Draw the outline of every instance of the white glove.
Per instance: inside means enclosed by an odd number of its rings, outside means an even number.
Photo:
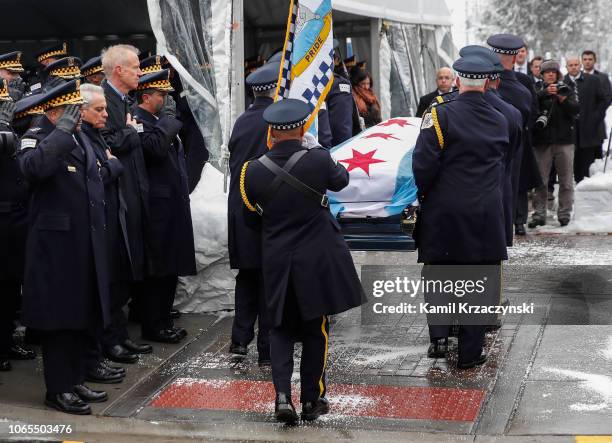
[[[320,145],[314,135],[309,132],[306,132],[303,137],[302,142],[302,146],[309,150],[320,146]]]

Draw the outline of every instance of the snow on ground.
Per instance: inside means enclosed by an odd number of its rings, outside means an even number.
[[[570,405],[569,408],[574,411],[596,411],[612,409],[612,377],[578,371],[545,367],[545,371],[565,376],[571,379],[576,379],[581,381],[581,387],[595,394],[594,403],[575,403]]]

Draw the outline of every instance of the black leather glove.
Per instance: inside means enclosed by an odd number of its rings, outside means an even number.
[[[15,103],[11,100],[8,100],[0,102],[0,124],[3,126],[8,127],[12,121],[15,109]]]
[[[169,117],[176,118],[176,103],[171,95],[167,94],[165,98],[163,107],[161,111],[162,114]]]
[[[64,112],[58,120],[56,124],[56,128],[60,130],[69,134],[73,134],[81,118],[80,105],[69,105],[65,108]]]
[[[19,101],[24,95],[26,90],[26,84],[20,76],[8,82],[9,94],[15,102]]]

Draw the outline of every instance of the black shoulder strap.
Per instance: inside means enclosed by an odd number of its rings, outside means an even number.
[[[271,184],[267,188],[259,202],[255,206],[258,213],[262,216],[263,210],[260,204],[266,205],[267,203],[276,192],[282,183],[282,179],[277,174]],[[282,169],[288,172],[295,166],[296,163],[309,151],[305,150],[300,150],[293,154],[288,160],[285,164]],[[266,166],[264,162],[261,161],[268,158],[262,155],[258,160],[259,161]],[[276,164],[270,160],[269,161],[276,166]],[[269,167],[266,168],[270,169]]]
[[[259,160],[264,166],[284,182],[303,194],[303,195],[316,201],[325,207],[329,206],[327,195],[321,193],[307,185],[289,173],[285,168],[281,168],[268,158],[263,156]]]

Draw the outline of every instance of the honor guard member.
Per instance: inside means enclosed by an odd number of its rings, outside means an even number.
[[[81,74],[80,67],[82,63],[80,59],[76,57],[64,57],[46,66],[43,72],[45,77],[43,85],[41,89],[44,93],[55,87],[68,81],[81,78]]]
[[[457,60],[452,67],[458,74],[459,96],[456,100],[435,106],[424,116],[421,131],[417,140],[413,156],[413,171],[419,192],[420,212],[415,233],[419,261],[428,265],[497,265],[507,257],[502,198],[503,162],[509,148],[508,124],[504,116],[483,99],[489,76],[495,69],[491,63],[476,57],[471,56]],[[459,350],[458,367],[463,369],[482,364],[487,360],[483,352],[485,325],[461,325],[459,329]],[[427,356],[439,358],[444,357],[447,350],[450,325],[429,325],[431,345]]]
[[[16,102],[22,98],[26,90],[26,85],[21,76],[24,71],[21,61],[22,53],[18,51],[15,51],[0,55],[0,79],[6,79],[8,83],[9,94],[13,101]]]
[[[120,181],[126,206],[127,236],[129,241],[131,265],[130,278],[111,285],[111,297],[116,300],[122,299],[125,306],[131,298],[133,303],[145,296],[142,283],[147,273],[151,271],[151,263],[148,256],[149,240],[150,236],[148,215],[149,199],[149,184],[139,134],[143,129],[132,116],[132,100],[128,93],[137,89],[141,72],[137,49],[130,45],[113,45],[102,52],[102,62],[105,75],[105,79],[102,83],[106,98],[108,118],[105,127],[101,132],[113,155],[120,160],[124,168]],[[129,344],[125,343],[116,343],[112,348],[104,349],[107,359],[120,363],[133,363],[139,358],[138,354],[149,349],[144,345],[128,348]]]
[[[142,336],[153,341],[172,343],[177,343],[188,335],[186,329],[174,326],[171,315],[179,276],[196,275],[194,242],[185,156],[181,140],[177,136],[183,124],[176,118],[176,110],[174,102],[166,99],[167,94],[172,91],[168,69],[141,76],[136,94],[138,106],[135,112],[135,117],[143,127],[139,134],[147,168],[150,190],[149,194],[151,245],[151,253],[154,263],[154,272],[145,282],[147,302],[142,306]]]
[[[101,56],[97,56],[90,59],[85,63],[80,68],[82,76],[86,82],[95,85],[100,86],[105,77],[104,74],[102,65]]]
[[[514,66],[519,49],[525,46],[523,39],[517,36],[509,34],[497,34],[488,38],[487,43],[495,53],[499,55],[504,70],[500,75],[501,82],[499,92],[501,97],[520,111],[522,116],[523,144],[513,163],[513,189],[515,205],[515,235],[525,235],[525,225],[528,214],[528,190],[537,186],[541,183],[541,179],[533,151],[531,138],[532,128],[538,113],[538,106],[532,82],[527,78],[530,87],[525,86],[525,80],[521,81],[518,77],[524,75],[514,71]]]
[[[325,398],[327,354],[329,338],[329,316],[361,305],[366,299],[339,225],[330,212],[326,195],[327,190],[339,191],[349,183],[349,175],[345,168],[332,159],[328,151],[320,147],[308,150],[302,146],[305,124],[309,119],[310,108],[306,103],[295,99],[284,99],[269,106],[262,116],[271,125],[272,149],[259,159],[245,164],[241,172],[241,195],[248,211],[256,211],[261,215],[262,229],[262,258],[265,294],[271,323],[270,344],[273,380],[276,393],[275,416],[281,422],[295,422],[297,415],[291,400],[291,378],[293,371],[294,343],[300,340],[303,344],[300,369],[301,391],[300,400],[302,404],[301,416],[303,420],[313,420],[330,409]]]
[[[264,111],[272,104],[277,84],[280,61],[269,62],[246,78],[247,85],[253,90],[254,102],[236,121],[228,144],[230,176],[228,203],[228,244],[231,268],[238,270],[235,287],[235,314],[233,322],[231,343],[229,352],[236,355],[247,355],[247,345],[253,340],[255,323],[258,319],[257,347],[259,364],[270,364],[269,327],[264,292],[261,251],[261,226],[247,223],[244,217],[242,199],[239,186],[241,169],[247,160],[264,155],[267,151],[268,124],[263,118]]]
[[[20,139],[30,127],[35,125],[35,124],[44,114],[44,109],[41,104],[43,95],[39,94],[27,96],[18,101],[15,106],[15,110],[11,127]]]
[[[513,106],[506,102],[500,97],[498,89],[501,83],[500,76],[504,69],[499,59],[499,56],[488,48],[476,45],[470,45],[461,49],[459,53],[460,57],[474,56],[483,58],[494,65],[495,70],[490,76],[489,88],[485,92],[484,96],[485,100],[501,113],[503,114],[507,121],[509,130],[509,138],[510,146],[504,162],[504,169],[503,198],[506,240],[507,246],[513,246],[514,200],[514,196],[512,188],[513,166],[514,159],[522,147],[522,117],[519,111]]]
[[[29,129],[22,139],[18,156],[21,169],[31,186],[30,208],[23,292],[23,322],[25,326],[41,331],[44,373],[47,390],[45,404],[60,411],[75,414],[91,414],[88,402],[99,402],[107,400],[106,392],[92,390],[84,385],[86,357],[88,337],[107,324],[109,319],[108,283],[105,222],[104,189],[94,153],[79,131],[81,118],[80,107],[83,101],[79,91],[79,80],[73,80],[46,93],[42,102],[46,112],[38,127]]]
[[[0,312],[0,371],[7,371],[11,369],[10,359],[22,360],[35,358],[34,352],[13,342],[14,324],[15,318],[21,304],[21,288],[23,280],[23,272],[25,256],[25,243],[27,232],[27,210],[29,195],[28,185],[21,172],[15,155],[20,142],[10,126],[16,107],[9,94],[8,83],[6,79],[0,79],[0,242],[3,246],[3,253],[0,262],[0,291],[2,295],[2,308]]]
[[[41,88],[42,89],[44,76],[43,71],[48,65],[68,55],[67,46],[66,42],[61,42],[63,43],[53,45],[46,48],[35,54],[35,58],[40,65],[37,69],[37,71],[33,78],[30,78],[29,85],[30,85],[29,90],[32,93]]]
[[[103,358],[103,349],[109,349],[118,344],[129,342],[128,345],[139,346],[130,341],[127,331],[127,319],[123,311],[123,300],[113,297],[113,285],[130,278],[129,244],[128,246],[125,202],[121,193],[119,177],[123,172],[123,167],[118,159],[112,155],[100,132],[105,125],[108,116],[103,88],[92,84],[85,83],[80,86],[80,91],[83,98],[81,135],[89,142],[95,155],[105,191],[106,235],[107,241],[108,269],[110,288],[110,323],[97,339],[90,343],[86,377],[87,381],[102,383],[120,383],[125,376],[125,369],[108,365]],[[141,345],[148,346],[148,351],[152,352],[151,345]]]

